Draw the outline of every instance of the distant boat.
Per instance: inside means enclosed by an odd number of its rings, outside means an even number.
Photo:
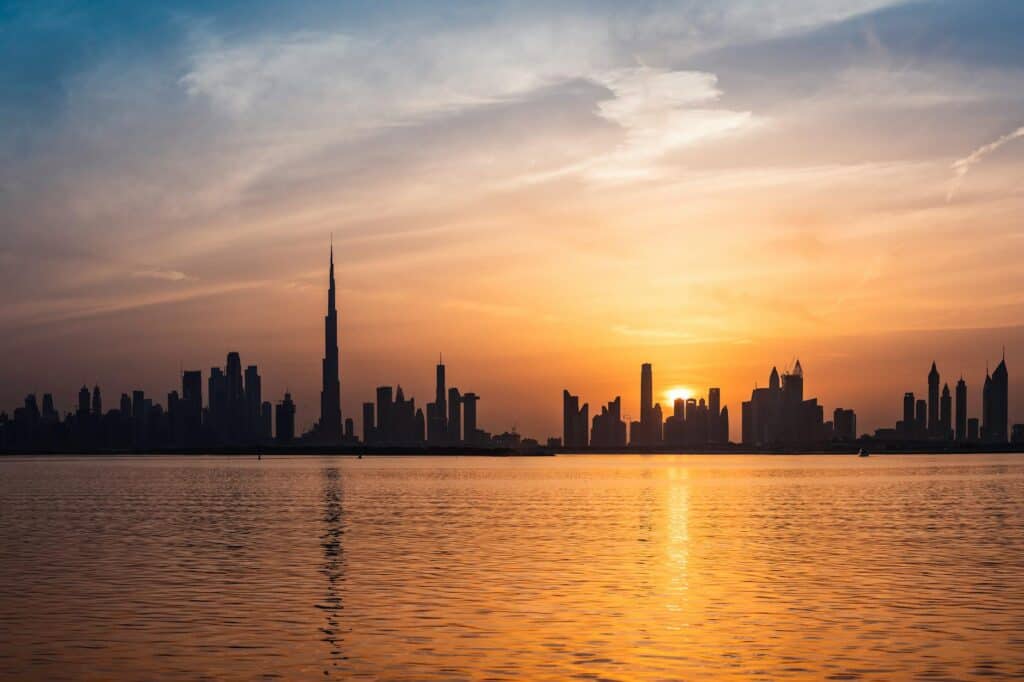
[[[858,457],[868,457],[869,453],[866,449],[862,448],[861,448],[858,453]]]

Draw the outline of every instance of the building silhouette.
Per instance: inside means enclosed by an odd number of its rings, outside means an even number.
[[[995,443],[1007,443],[1008,425],[1008,374],[1005,355],[991,375],[987,374],[983,391],[983,411],[981,429],[981,436],[984,441]]]
[[[289,443],[293,441],[295,437],[295,416],[296,408],[290,393],[285,392],[282,402],[277,404],[275,409],[276,433],[276,440],[280,443]]]
[[[804,376],[801,362],[797,360],[792,370],[780,376],[776,368],[771,369],[768,388],[755,388],[749,401],[743,402],[743,441],[745,445],[762,447],[767,446],[802,447],[831,440],[832,434],[824,421],[824,410],[816,399],[804,399]]]
[[[589,405],[585,404],[580,408],[578,396],[571,395],[568,390],[563,390],[563,447],[570,449],[586,448],[589,444],[588,429]]]
[[[939,400],[939,386],[940,376],[935,362],[933,361],[928,377],[928,407],[927,430],[930,437],[937,437],[941,436],[941,426],[939,420],[940,409]]]
[[[953,438],[952,423],[952,398],[948,383],[943,385],[940,401],[940,405],[938,425],[935,436],[943,440],[949,440]]]
[[[940,376],[935,361],[931,366],[928,376],[929,401],[915,400],[912,391],[904,394],[903,419],[897,422],[895,430],[881,429],[876,430],[876,438],[885,441],[891,440],[914,441],[937,443],[975,443],[982,441],[998,445],[1006,443],[1009,426],[1008,413],[1008,374],[1004,357],[991,375],[987,369],[982,391],[982,412],[980,420],[968,416],[968,387],[962,375],[955,386],[955,397],[948,384],[943,384],[940,394],[939,385]]]
[[[956,409],[955,418],[956,422],[955,427],[955,439],[959,442],[963,442],[967,440],[967,385],[962,375],[956,384]]]
[[[338,339],[335,278],[334,273],[333,242],[330,247],[329,270],[329,282],[327,304],[327,311],[325,318],[324,357],[322,363],[322,385],[320,405],[320,418],[314,429],[315,440],[327,444],[334,444],[340,442],[343,436],[342,425]]]
[[[617,397],[602,407],[601,412],[593,417],[592,427],[590,437],[590,446],[598,448],[624,448],[627,444],[627,430],[626,423],[622,420],[621,403],[621,397]]]

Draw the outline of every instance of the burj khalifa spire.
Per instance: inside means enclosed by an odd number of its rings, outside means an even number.
[[[340,441],[342,433],[340,399],[339,362],[335,281],[334,277],[333,244],[332,240],[330,254],[330,267],[327,312],[325,319],[325,349],[322,368],[321,412],[318,431],[318,435],[321,440],[332,443]]]

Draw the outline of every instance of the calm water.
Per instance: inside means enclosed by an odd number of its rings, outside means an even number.
[[[620,457],[522,459],[438,458],[347,458],[255,459],[203,458],[0,460],[0,677],[7,679],[322,679],[326,676],[403,679],[705,679],[709,678],[956,679],[1024,677],[1024,456],[924,457]]]

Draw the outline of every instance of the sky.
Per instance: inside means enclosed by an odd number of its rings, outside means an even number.
[[[229,350],[260,366],[267,400],[292,391],[302,428],[317,417],[328,242],[333,234],[337,271],[343,414],[357,418],[376,385],[399,384],[421,404],[432,398],[433,365],[443,352],[451,385],[480,394],[481,427],[543,438],[561,431],[561,390],[566,387],[595,409],[620,394],[627,414],[638,415],[640,363],[653,362],[656,393],[720,386],[738,439],[741,402],[771,371],[801,360],[808,395],[858,412],[860,432],[891,425],[901,416],[903,391],[924,392],[932,359],[951,386],[962,373],[968,383],[970,415],[979,416],[981,380],[1005,350],[1011,380],[1010,421],[1024,421],[1024,279],[1024,39],[1024,4],[1016,0],[746,0],[477,2],[61,2],[0,2],[0,409],[13,409],[28,392],[53,392],[58,409],[71,410],[78,386],[100,384],[108,405],[135,387],[161,398],[178,384],[178,370],[222,365]]]

